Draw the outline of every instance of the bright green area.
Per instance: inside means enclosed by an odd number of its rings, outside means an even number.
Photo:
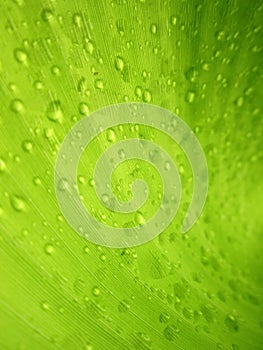
[[[87,349],[117,349],[256,350],[263,349],[263,278],[262,231],[263,227],[262,152],[263,147],[262,44],[263,1],[229,0],[215,1],[91,0],[75,1],[3,0],[0,4],[0,246],[0,349]],[[127,101],[145,101],[164,107],[179,115],[195,132],[206,154],[209,168],[209,193],[202,217],[186,236],[179,233],[183,212],[157,239],[136,248],[122,250],[99,247],[87,241],[72,230],[60,214],[54,191],[53,174],[56,156],[63,139],[72,126],[87,114],[107,105]],[[182,199],[186,211],[192,184],[184,160],[179,160],[181,175],[188,187]],[[130,172],[128,172],[124,190],[128,189]],[[127,164],[115,174],[123,174]]]
[[[166,134],[150,126],[125,124],[120,127],[114,127],[106,131],[99,133],[86,148],[81,157],[78,170],[78,187],[84,203],[90,213],[100,221],[110,226],[117,227],[133,227],[149,220],[156,213],[162,202],[163,196],[163,189],[162,180],[157,168],[148,162],[138,159],[123,161],[114,171],[111,179],[109,174],[108,179],[114,194],[121,201],[128,201],[132,199],[132,184],[137,179],[144,180],[147,184],[149,194],[146,201],[139,211],[132,213],[117,213],[112,211],[103,205],[103,201],[107,203],[108,198],[102,198],[102,202],[98,197],[95,190],[95,186],[96,180],[93,176],[96,163],[103,152],[117,142],[133,138],[144,140],[148,140],[154,142],[170,155],[172,159],[177,166],[181,177],[183,193],[180,211],[177,219],[181,217],[181,225],[184,218],[191,199],[192,189],[192,171],[186,156],[176,143]],[[153,152],[151,157],[153,162],[158,163],[159,154]],[[125,160],[125,151],[120,147],[118,154],[121,159]],[[165,164],[165,169],[168,173],[170,169],[170,163]],[[174,220],[174,225],[178,223],[178,220]],[[188,179],[184,174],[188,174]]]

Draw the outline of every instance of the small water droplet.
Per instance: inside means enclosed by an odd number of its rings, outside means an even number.
[[[5,172],[6,169],[6,165],[5,161],[1,158],[0,159],[0,174]]]
[[[45,245],[44,250],[46,254],[51,255],[54,253],[55,249],[53,245],[49,243]]]
[[[81,27],[82,23],[82,19],[81,14],[77,13],[76,12],[73,16],[73,21],[74,25],[78,26],[76,27]]]
[[[17,99],[15,99],[11,101],[10,107],[11,111],[15,112],[16,113],[22,113],[24,110],[24,105],[22,101],[23,100]]]
[[[34,177],[33,179],[33,183],[38,186],[39,185],[41,184],[41,179],[38,177]]]
[[[87,40],[84,46],[84,50],[91,55],[93,54],[94,50],[94,45],[92,41],[88,40]]]
[[[52,74],[56,76],[59,76],[61,72],[60,68],[57,66],[52,66],[51,69]]]
[[[135,220],[136,224],[141,225],[143,225],[145,221],[145,220],[141,212],[140,213],[139,211],[135,213]]]
[[[90,187],[94,187],[95,185],[95,180],[93,178],[89,180],[89,185]]]
[[[237,107],[242,107],[244,103],[244,99],[243,96],[241,96],[237,98],[235,102],[235,103]]]
[[[229,330],[233,332],[237,332],[239,328],[237,320],[235,316],[231,315],[227,315],[227,317],[225,319],[225,324]]]
[[[34,85],[35,89],[40,90],[42,90],[44,87],[43,83],[41,81],[37,80],[34,82]]]
[[[152,34],[156,34],[157,32],[157,25],[155,24],[151,24],[150,30]]]
[[[124,159],[125,158],[125,154],[124,149],[120,149],[118,152],[118,154],[120,158],[120,159]]]
[[[167,323],[169,321],[170,317],[170,315],[168,313],[164,312],[162,313],[161,313],[159,317],[159,321],[162,323]]]
[[[83,249],[83,252],[86,254],[90,253],[90,251],[89,247],[85,246]]]
[[[78,107],[79,113],[83,115],[85,115],[89,114],[89,108],[87,104],[83,102],[81,102]]]
[[[169,171],[171,169],[171,165],[169,161],[166,161],[164,165],[164,169],[167,171]]]
[[[96,285],[94,288],[93,286],[92,293],[93,295],[97,297],[98,296],[100,295],[100,290]]]
[[[49,9],[48,8],[44,8],[41,13],[41,18],[46,22],[47,22],[51,20],[53,16],[53,12]]]
[[[108,142],[114,143],[116,141],[116,137],[115,133],[113,129],[108,129],[106,133],[106,135]]]
[[[27,210],[26,209],[26,202],[24,197],[17,195],[13,195],[10,200],[12,206],[15,210],[19,212]]]
[[[27,140],[25,140],[24,142],[23,140],[22,147],[25,152],[31,152],[33,148],[33,143],[31,141]]]
[[[177,21],[177,19],[175,15],[172,15],[170,18],[170,22],[174,27],[176,25]]]
[[[142,98],[142,88],[140,86],[136,86],[135,91],[135,95],[140,98],[141,96]]]
[[[94,83],[95,88],[101,90],[103,90],[104,86],[103,80],[101,79],[96,79]]]
[[[116,70],[121,71],[123,71],[124,67],[124,61],[122,57],[118,56],[115,58],[115,62],[114,62]]]
[[[63,112],[62,110],[61,103],[59,100],[55,100],[51,102],[50,102],[47,109],[47,117],[50,121],[57,122],[61,122],[63,119]]]
[[[78,85],[78,91],[84,93],[86,91],[88,84],[87,80],[83,77],[79,80]]]
[[[63,192],[66,191],[70,191],[70,186],[68,180],[65,178],[63,178],[59,180],[58,185],[58,189]]]
[[[175,325],[171,325],[167,326],[164,330],[163,333],[165,337],[168,341],[174,341],[178,338],[179,330],[177,326]]]
[[[185,100],[187,101],[185,102],[192,103],[193,103],[195,99],[195,92],[193,91],[188,91],[186,94]]]
[[[27,54],[24,50],[20,49],[15,49],[14,54],[14,56],[17,61],[17,62],[21,63],[25,63],[26,62],[28,58]]]
[[[149,102],[147,103],[151,102],[152,98],[151,92],[149,90],[145,89],[143,92],[143,101],[145,102]]]
[[[126,302],[128,301],[123,300],[122,302],[121,300],[118,306],[118,311],[123,313],[127,312],[130,308],[130,305]]]
[[[106,259],[106,255],[105,254],[101,254],[100,256],[100,260],[103,261],[107,260]]]

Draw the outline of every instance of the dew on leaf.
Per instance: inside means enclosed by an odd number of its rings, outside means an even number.
[[[33,143],[29,140],[25,140],[24,142],[23,140],[22,147],[25,152],[31,152],[33,148]]]
[[[114,143],[116,140],[116,135],[113,129],[108,129],[106,133],[106,135],[108,142]]]
[[[63,113],[61,104],[60,100],[54,100],[48,104],[47,111],[47,117],[50,121],[55,122],[61,122],[63,119]]]
[[[236,317],[230,314],[225,318],[225,324],[230,331],[233,332],[237,332],[239,329],[238,321],[237,321]]]
[[[180,330],[179,329],[176,325],[172,324],[173,325],[169,325],[164,329],[163,333],[165,337],[168,341],[176,341],[174,340],[178,339]]]
[[[5,172],[6,168],[6,164],[3,158],[0,158],[0,174]]]
[[[14,54],[14,56],[17,61],[17,62],[21,63],[25,63],[28,59],[27,53],[22,49],[15,49]]]
[[[97,297],[100,295],[100,289],[99,288],[95,286],[94,288],[93,286],[92,293],[93,295]]]
[[[14,209],[18,212],[21,212],[26,210],[26,202],[25,198],[19,195],[12,195],[10,199],[11,204]]]
[[[55,249],[53,245],[49,243],[45,245],[44,250],[47,255],[52,255],[54,253]]]
[[[148,103],[151,102],[152,98],[152,95],[150,91],[146,89],[143,91],[143,101]]]
[[[103,90],[104,86],[103,80],[101,79],[96,79],[94,83],[95,88],[99,90]]]
[[[15,99],[11,101],[10,106],[11,111],[12,111],[18,114],[23,112],[25,108],[24,109],[24,104],[22,100],[20,99]]]
[[[83,115],[85,115],[89,114],[89,108],[87,104],[83,102],[81,102],[78,107],[79,113]]]
[[[117,71],[123,71],[124,67],[124,61],[122,57],[118,56],[115,59],[114,64]]]

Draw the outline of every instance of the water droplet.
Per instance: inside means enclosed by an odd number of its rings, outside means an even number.
[[[135,95],[140,98],[141,96],[142,98],[142,88],[140,86],[136,86],[135,91]]]
[[[35,89],[40,90],[42,90],[44,87],[43,83],[40,81],[38,80],[34,82],[34,85]]]
[[[122,302],[121,300],[118,306],[119,313],[120,312],[124,313],[126,312],[130,309],[130,305],[124,300]]]
[[[83,77],[79,80],[78,85],[78,91],[84,93],[86,90],[88,85],[87,80]]]
[[[57,66],[52,66],[51,69],[52,74],[56,76],[59,76],[61,72],[60,68]]]
[[[164,330],[163,333],[165,337],[168,341],[173,341],[177,339],[178,338],[179,330],[177,326],[175,325],[171,325],[167,326]]]
[[[95,185],[95,180],[93,178],[89,180],[89,185],[90,187],[94,187]]]
[[[98,296],[100,295],[100,291],[98,287],[94,286],[96,287],[93,287],[92,292],[93,295],[97,297]]]
[[[83,248],[83,252],[86,254],[90,253],[90,249],[86,246]]]
[[[152,98],[151,92],[150,91],[146,89],[146,90],[143,91],[143,101],[145,102],[149,102],[147,103],[151,102]]]
[[[25,140],[24,142],[23,140],[22,147],[25,152],[31,152],[33,147],[33,143],[31,141],[27,140]]]
[[[21,212],[26,210],[26,202],[24,197],[17,195],[13,195],[10,200],[12,206],[17,212]]]
[[[239,328],[237,320],[235,316],[231,315],[227,315],[227,317],[225,319],[225,324],[229,330],[233,332],[237,332]]]
[[[177,20],[176,16],[172,15],[170,19],[170,23],[174,26],[176,25],[177,21]]]
[[[120,159],[124,159],[125,158],[125,154],[124,149],[120,149],[118,152],[118,154],[120,158]]]
[[[73,22],[77,27],[81,27],[82,23],[82,18],[80,14],[79,13],[75,13],[73,16]]]
[[[122,58],[123,57],[117,56],[114,63],[115,65],[116,70],[121,71],[123,71],[124,66],[124,62]]]
[[[166,161],[164,165],[164,169],[167,171],[169,171],[171,169],[171,165],[169,161]]]
[[[192,103],[193,103],[195,99],[195,92],[193,91],[188,91],[186,94],[185,100],[187,101],[185,102]]]
[[[106,133],[106,135],[108,142],[114,143],[116,140],[116,136],[114,131],[112,130],[114,129],[108,129]]]
[[[103,80],[101,79],[96,79],[94,83],[95,88],[101,90],[103,90],[104,86]]]
[[[170,317],[170,315],[168,313],[164,312],[165,313],[161,313],[159,317],[159,321],[162,323],[167,323],[169,321]]]
[[[107,260],[106,259],[106,255],[105,254],[101,254],[100,256],[100,260],[103,261]]]
[[[33,183],[38,186],[39,185],[41,184],[41,179],[38,177],[34,177],[33,179]]]
[[[49,243],[45,245],[44,250],[46,254],[50,255],[54,253],[55,249],[53,245]]]
[[[5,172],[6,169],[6,165],[5,161],[1,158],[0,159],[0,174]]]
[[[89,108],[87,104],[83,102],[81,102],[78,107],[79,113],[83,115],[85,115],[89,114]]]
[[[11,111],[15,112],[16,113],[22,113],[24,110],[24,105],[22,101],[23,100],[17,99],[15,99],[11,101],[10,107]]]
[[[157,25],[155,24],[151,24],[150,30],[152,34],[156,34],[157,32]]]
[[[244,99],[243,96],[241,96],[237,98],[235,102],[237,107],[242,107],[244,103]]]
[[[141,212],[140,213],[139,211],[135,213],[135,220],[136,224],[141,225],[143,225],[145,221],[145,220]]]
[[[50,102],[47,109],[47,117],[50,121],[57,122],[61,122],[63,119],[63,112],[62,110],[61,103],[59,100],[55,100],[51,102]]]
[[[59,180],[58,185],[58,189],[63,192],[66,191],[70,191],[70,186],[68,180],[65,178],[63,178]]]
[[[92,41],[87,40],[84,46],[84,50],[91,55],[93,54],[94,50],[94,45]]]
[[[27,54],[24,50],[20,49],[15,49],[14,54],[14,56],[17,61],[17,62],[21,63],[25,63],[26,62],[28,58]]]
[[[41,13],[41,18],[46,22],[47,22],[51,20],[53,16],[53,12],[49,9],[48,8],[44,8]]]

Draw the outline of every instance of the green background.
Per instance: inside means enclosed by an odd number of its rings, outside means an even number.
[[[1,0],[0,5],[0,277],[0,349],[165,349],[208,350],[212,349],[251,350],[263,349],[263,324],[262,185],[262,113],[263,109],[262,82],[262,1],[229,0],[221,1],[160,1],[146,0],[78,1]],[[179,227],[191,193],[191,177],[184,160],[178,157],[184,189],[182,209],[173,223],[153,241],[138,247],[124,250],[95,246],[73,231],[60,213],[53,185],[56,155],[63,139],[72,126],[86,115],[104,106],[127,101],[141,101],[162,106],[179,115],[194,131],[206,154],[209,170],[209,193],[202,216],[188,234],[181,235]],[[82,187],[89,189],[89,180],[85,178],[85,159],[78,178]],[[129,166],[118,174],[129,176]],[[141,172],[147,180],[147,171]]]

